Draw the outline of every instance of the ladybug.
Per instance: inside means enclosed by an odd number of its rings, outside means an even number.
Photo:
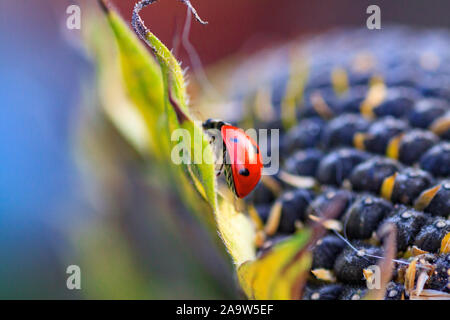
[[[228,186],[238,198],[242,198],[248,195],[257,185],[261,177],[263,165],[259,148],[255,141],[250,137],[241,129],[221,120],[209,119],[202,124],[205,130],[215,129],[220,131],[220,135],[223,142],[223,160],[218,175],[224,170],[225,176]]]

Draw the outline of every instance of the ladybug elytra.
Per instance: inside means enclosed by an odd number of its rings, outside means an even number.
[[[259,148],[256,142],[241,129],[233,126],[230,124],[220,120],[208,119],[203,124],[204,130],[215,129],[220,130],[220,135],[223,142],[223,161],[218,176],[224,168],[225,176],[228,186],[238,198],[242,198],[248,195],[257,185],[260,179],[263,166],[262,159]]]

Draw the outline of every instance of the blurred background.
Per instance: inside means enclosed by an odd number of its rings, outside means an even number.
[[[196,299],[241,298],[236,288],[233,269],[217,238],[206,231],[173,196],[170,185],[159,179],[150,180],[152,169],[123,139],[114,128],[95,108],[95,69],[90,57],[86,54],[79,31],[66,29],[66,8],[71,4],[80,4],[82,19],[95,1],[17,0],[2,0],[0,6],[0,298],[51,299],[115,298],[130,299]],[[343,26],[364,26],[367,18],[366,9],[369,4],[378,4],[381,8],[382,24],[396,23],[425,27],[450,27],[450,2],[446,0],[425,1],[417,0],[400,1],[330,0],[315,1],[291,0],[191,0],[202,18],[210,23],[205,26],[193,22],[189,37],[205,68],[235,56],[243,57],[264,48],[272,48],[303,35],[312,34]],[[141,14],[147,26],[174,52],[183,65],[194,68],[185,49],[177,44],[186,16],[186,8],[174,0],[161,0]],[[81,267],[81,290],[68,290],[66,286],[66,267],[73,264]],[[134,0],[111,0],[126,20],[130,21]],[[151,173],[143,178],[142,170]]]

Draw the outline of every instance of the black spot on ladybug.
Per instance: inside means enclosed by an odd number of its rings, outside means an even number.
[[[246,168],[241,169],[239,170],[239,174],[243,176],[249,176],[249,170]]]

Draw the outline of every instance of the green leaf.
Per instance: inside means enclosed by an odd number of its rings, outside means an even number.
[[[104,76],[118,77],[120,81],[109,79],[102,85],[107,89],[109,81],[113,81],[115,89],[123,91],[120,95],[121,103],[110,97],[118,93],[105,89],[104,100],[120,111],[109,112],[116,124],[135,146],[142,149],[158,159],[161,166],[169,170],[170,176],[184,202],[188,204],[198,216],[205,220],[214,218],[215,225],[226,248],[235,263],[241,285],[249,298],[262,299],[276,298],[281,299],[296,298],[311,263],[311,255],[305,248],[310,238],[310,230],[302,231],[276,246],[260,258],[256,258],[255,242],[255,228],[248,216],[236,210],[233,202],[218,195],[213,153],[207,137],[203,132],[200,122],[194,121],[187,105],[188,100],[182,70],[176,59],[160,40],[143,26],[139,26],[140,35],[151,48],[156,61],[127,25],[114,11],[106,9],[105,14],[117,45],[115,49],[119,58],[119,72],[109,72],[117,67],[103,47],[110,48],[110,44],[98,38],[100,45],[94,42],[92,46],[97,48],[100,53],[98,64]],[[186,165],[175,165],[171,159],[171,151],[182,141],[176,140],[172,141],[172,132],[181,128],[191,139],[190,147],[183,149],[190,160]],[[133,110],[143,129],[139,131],[147,136],[143,139],[139,138],[139,133],[133,132],[135,128],[132,121],[127,121],[120,116],[126,110]],[[199,204],[200,195],[209,204],[208,210]],[[203,157],[201,162],[197,161],[199,156]]]
[[[189,173],[200,193],[204,195],[211,206],[216,209],[215,177],[214,173],[213,154],[208,142],[200,126],[192,120],[188,113],[186,94],[182,71],[177,61],[166,47],[152,34],[148,34],[148,40],[151,45],[160,65],[150,56],[147,50],[118,15],[113,11],[108,10],[106,13],[109,24],[114,34],[117,43],[123,82],[128,97],[141,113],[149,132],[149,139],[156,157],[164,161],[171,161],[170,151],[176,142],[171,140],[171,133],[176,129],[184,129],[188,131],[191,137],[200,137],[200,139],[193,139],[189,150],[189,157],[191,161],[190,168],[184,171]],[[174,108],[169,100],[169,89],[176,101],[178,110]],[[205,156],[201,163],[196,163],[194,158],[197,154]],[[179,175],[179,168],[174,168],[175,175]],[[204,152],[199,153],[194,151],[200,150]]]
[[[129,28],[119,16],[111,10],[107,14],[108,20],[117,42],[122,77],[128,97],[141,111],[143,116],[146,121],[147,128],[149,128],[150,140],[157,151],[157,157],[167,159],[169,152],[169,134],[167,126],[167,119],[165,111],[165,86],[163,82],[163,76],[159,67],[155,60],[150,57],[146,49],[141,44],[137,38],[132,34]]]
[[[184,201],[194,208],[201,208],[197,214],[206,220],[214,218],[220,236],[236,264],[253,259],[256,251],[253,243],[254,229],[250,221],[244,214],[237,212],[232,204],[228,204],[217,194],[214,157],[210,144],[201,127],[201,122],[195,121],[189,112],[183,74],[178,62],[168,49],[148,29],[145,34],[145,40],[151,48],[159,65],[121,18],[114,11],[108,10],[105,13],[117,45],[124,90],[132,105],[136,106],[146,120],[145,125],[149,133],[149,139],[153,148],[153,152],[157,152],[162,164],[170,169],[171,176]],[[191,138],[191,144],[187,151],[190,163],[185,165],[175,165],[171,160],[171,150],[181,141],[171,141],[172,132],[177,129],[184,129]],[[197,190],[210,206],[211,210],[205,212],[204,208],[198,205],[198,196],[193,195],[192,190]],[[199,156],[203,156],[201,163],[197,162]],[[221,207],[217,204],[220,197]],[[132,130],[128,127],[124,130]]]
[[[309,241],[311,232],[305,228],[291,237],[275,245],[256,260],[247,262],[241,265],[238,269],[238,275],[241,286],[249,298],[254,299],[288,299],[299,298],[302,283],[307,277],[306,273],[309,271],[312,259],[310,252],[305,249]]]

